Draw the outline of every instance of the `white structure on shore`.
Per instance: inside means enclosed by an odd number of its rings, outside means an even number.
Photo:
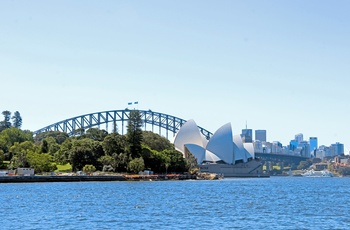
[[[214,134],[209,141],[201,134],[194,120],[189,120],[182,126],[176,135],[174,141],[175,148],[186,156],[187,151],[191,153],[197,160],[197,164],[210,163],[220,163],[232,165],[239,163],[245,163],[254,159],[254,147],[252,143],[243,143],[240,135],[233,135],[232,130],[231,123],[228,123],[220,127]]]

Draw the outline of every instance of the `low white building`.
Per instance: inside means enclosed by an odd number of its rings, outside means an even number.
[[[34,176],[34,169],[32,168],[17,168],[17,175],[20,176]]]

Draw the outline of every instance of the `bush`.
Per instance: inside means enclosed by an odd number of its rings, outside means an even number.
[[[95,166],[91,165],[85,165],[83,168],[83,172],[87,174],[89,174],[96,171],[96,170]]]

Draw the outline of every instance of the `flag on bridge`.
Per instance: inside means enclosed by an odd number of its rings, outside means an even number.
[[[132,102],[128,102],[128,105],[132,105]]]
[[[137,101],[135,102],[134,103],[134,104],[138,104],[138,101]]]

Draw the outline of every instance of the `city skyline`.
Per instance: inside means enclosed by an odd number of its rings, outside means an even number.
[[[138,101],[137,109],[157,111],[187,120],[194,119],[201,126],[211,131],[217,130],[224,123],[231,122],[234,134],[240,134],[246,123],[248,128],[268,130],[268,140],[279,141],[286,145],[295,134],[303,133],[305,137],[318,137],[318,142],[327,146],[337,142],[343,143],[346,149],[350,147],[347,100],[350,96],[350,71],[347,64],[350,59],[350,48],[348,44],[350,33],[348,27],[350,3],[346,1],[272,1],[249,0],[245,1],[184,1],[174,2],[152,1],[73,1],[64,0],[60,1],[0,1],[0,77],[4,86],[0,92],[0,110],[20,111],[23,119],[23,129],[34,131],[59,121],[73,117],[95,112],[126,108],[128,103]]]

